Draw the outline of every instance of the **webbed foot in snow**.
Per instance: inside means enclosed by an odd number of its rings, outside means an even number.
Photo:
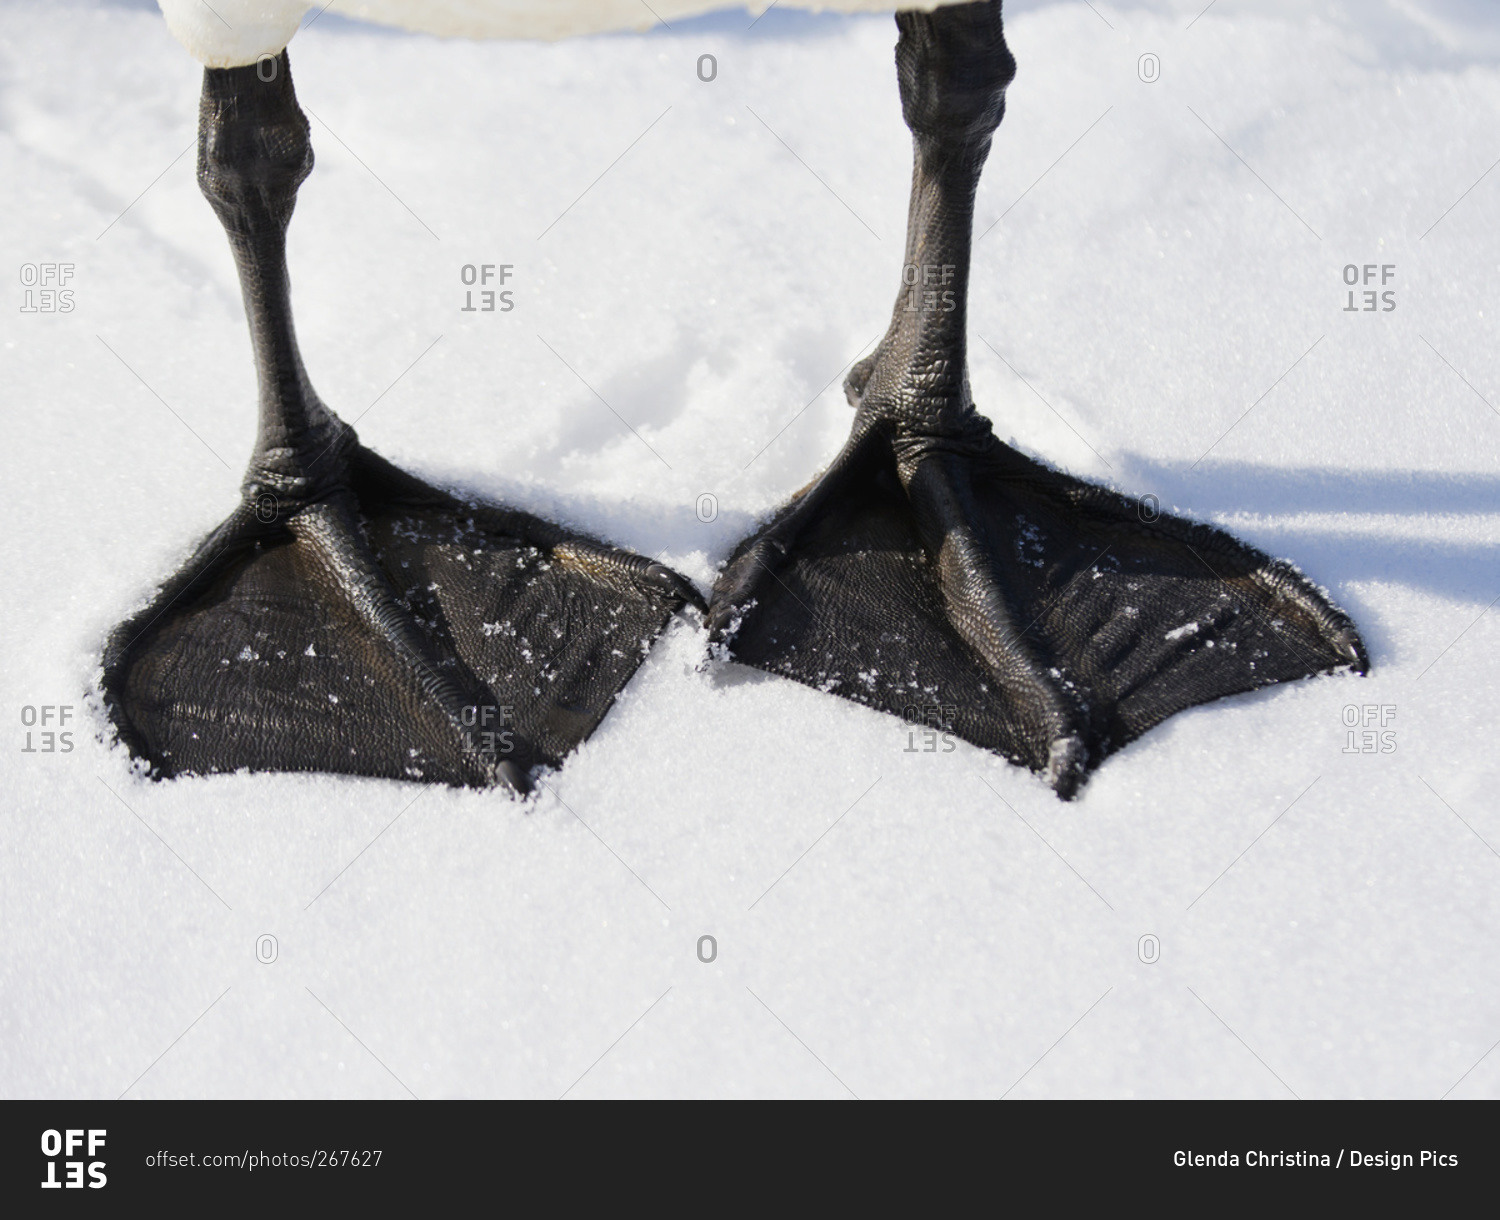
[[[260,384],[260,428],[237,508],[143,609],[113,631],[104,651],[105,706],[123,742],[160,777],[247,769],[332,772],[526,790],[533,767],[556,764],[594,729],[675,609],[701,599],[686,581],[661,565],[521,512],[454,497],[406,474],[364,447],[312,389],[294,338],[285,259],[285,234],[297,188],[313,167],[307,121],[297,105],[285,51],[267,64],[206,70],[200,116],[199,183],[225,227],[239,270]]]
[[[999,0],[898,14],[897,63],[904,117],[914,136],[915,162],[902,283],[889,329],[875,352],[855,367],[844,388],[857,413],[850,438],[829,469],[735,552],[712,593],[709,626],[736,659],[927,725],[934,723],[1043,774],[1061,796],[1070,797],[1101,760],[1173,713],[1217,698],[1345,666],[1364,671],[1366,653],[1352,622],[1296,570],[1214,528],[1147,511],[1140,502],[1059,472],[998,441],[972,404],[966,362],[966,319],[975,191],[1015,68],[1003,35]]]

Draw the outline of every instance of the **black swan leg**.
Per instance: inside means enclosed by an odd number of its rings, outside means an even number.
[[[1177,711],[1217,698],[1345,666],[1364,672],[1368,659],[1353,623],[1296,570],[1215,528],[1147,510],[1140,502],[1054,470],[999,442],[970,399],[966,360],[966,311],[975,191],[1016,65],[1004,41],[1000,0],[899,14],[896,56],[904,116],[914,135],[915,163],[902,285],[890,327],[875,351],[853,369],[844,388],[856,412],[851,438],[830,468],[735,552],[713,591],[709,628],[736,659],[927,725],[935,723],[1043,774],[1060,796],[1070,798],[1102,759]]]
[[[516,510],[461,499],[421,482],[360,445],[354,431],[320,401],[302,365],[292,325],[284,239],[298,188],[313,166],[308,124],[297,104],[284,51],[267,81],[266,65],[206,70],[200,112],[198,182],[225,228],[238,267],[260,384],[260,425],[238,507],[141,611],[114,630],[104,652],[104,705],[124,743],[160,777],[248,769],[334,772],[526,791],[533,767],[556,764],[593,730],[672,614],[699,595],[670,569]]]

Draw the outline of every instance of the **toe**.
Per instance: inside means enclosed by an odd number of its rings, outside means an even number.
[[[935,453],[915,463],[902,475],[924,542],[932,558],[951,624],[981,661],[1000,688],[993,711],[1019,721],[1020,734],[1032,769],[1041,771],[1062,797],[1071,797],[1087,773],[1090,752],[1087,745],[1086,716],[1060,680],[1056,668],[1034,649],[1005,594],[992,553],[994,546],[974,497],[970,461],[956,453]]]

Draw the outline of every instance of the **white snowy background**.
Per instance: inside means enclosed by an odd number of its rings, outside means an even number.
[[[897,720],[741,667],[707,669],[697,623],[673,626],[596,734],[532,801],[369,780],[260,774],[150,784],[105,742],[89,699],[103,639],[231,508],[254,428],[254,383],[238,290],[225,240],[192,175],[199,74],[150,3],[13,0],[0,11],[0,169],[3,612],[0,622],[0,1095],[37,1097],[722,1096],[1497,1097],[1500,1088],[1500,749],[1500,347],[1500,13],[1482,1],[1010,3],[1006,33],[1020,67],[979,195],[970,349],[975,397],[1004,437],[1069,469],[1221,524],[1304,567],[1362,626],[1375,669],[1239,698],[1180,715],[1106,763],[1075,804],[1059,803],[1034,777],[970,746],[927,753]],[[297,324],[314,383],[372,447],[424,477],[549,514],[674,564],[706,587],[735,542],[834,454],[851,420],[838,382],[884,328],[896,288],[911,162],[892,68],[893,22],[772,11],[755,23],[742,11],[557,45],[452,43],[319,17],[289,50],[318,157],[289,233]],[[73,312],[24,314],[23,264],[73,263]],[[514,311],[464,314],[463,266],[513,264]],[[1394,311],[1347,312],[1347,265],[1394,265]],[[28,708],[72,706],[70,753],[26,753]],[[1352,754],[1345,716],[1384,704],[1394,752]]]

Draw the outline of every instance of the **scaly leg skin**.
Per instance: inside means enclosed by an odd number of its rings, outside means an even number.
[[[240,770],[323,771],[527,791],[534,767],[556,764],[593,730],[669,618],[686,602],[703,603],[691,585],[669,569],[521,512],[461,499],[420,482],[360,445],[354,431],[319,400],[302,365],[291,321],[284,239],[298,187],[313,167],[308,125],[296,101],[285,51],[267,82],[264,65],[206,70],[201,104],[198,183],[224,225],[238,267],[260,384],[260,431],[242,487],[242,503],[141,611],[115,629],[105,649],[102,694],[121,741],[159,777]]]
[[[735,552],[715,586],[709,616],[711,635],[738,660],[963,737],[1040,773],[1067,800],[1103,759],[1177,711],[1209,700],[1345,666],[1364,673],[1369,663],[1354,624],[1299,572],[1217,529],[1147,510],[1141,502],[1061,473],[999,442],[971,402],[966,365],[966,311],[974,196],[1015,65],[1003,38],[1000,0],[898,14],[897,62],[904,116],[914,135],[915,161],[903,282],[890,328],[875,351],[852,370],[844,388],[856,414],[850,438],[829,469]]]

